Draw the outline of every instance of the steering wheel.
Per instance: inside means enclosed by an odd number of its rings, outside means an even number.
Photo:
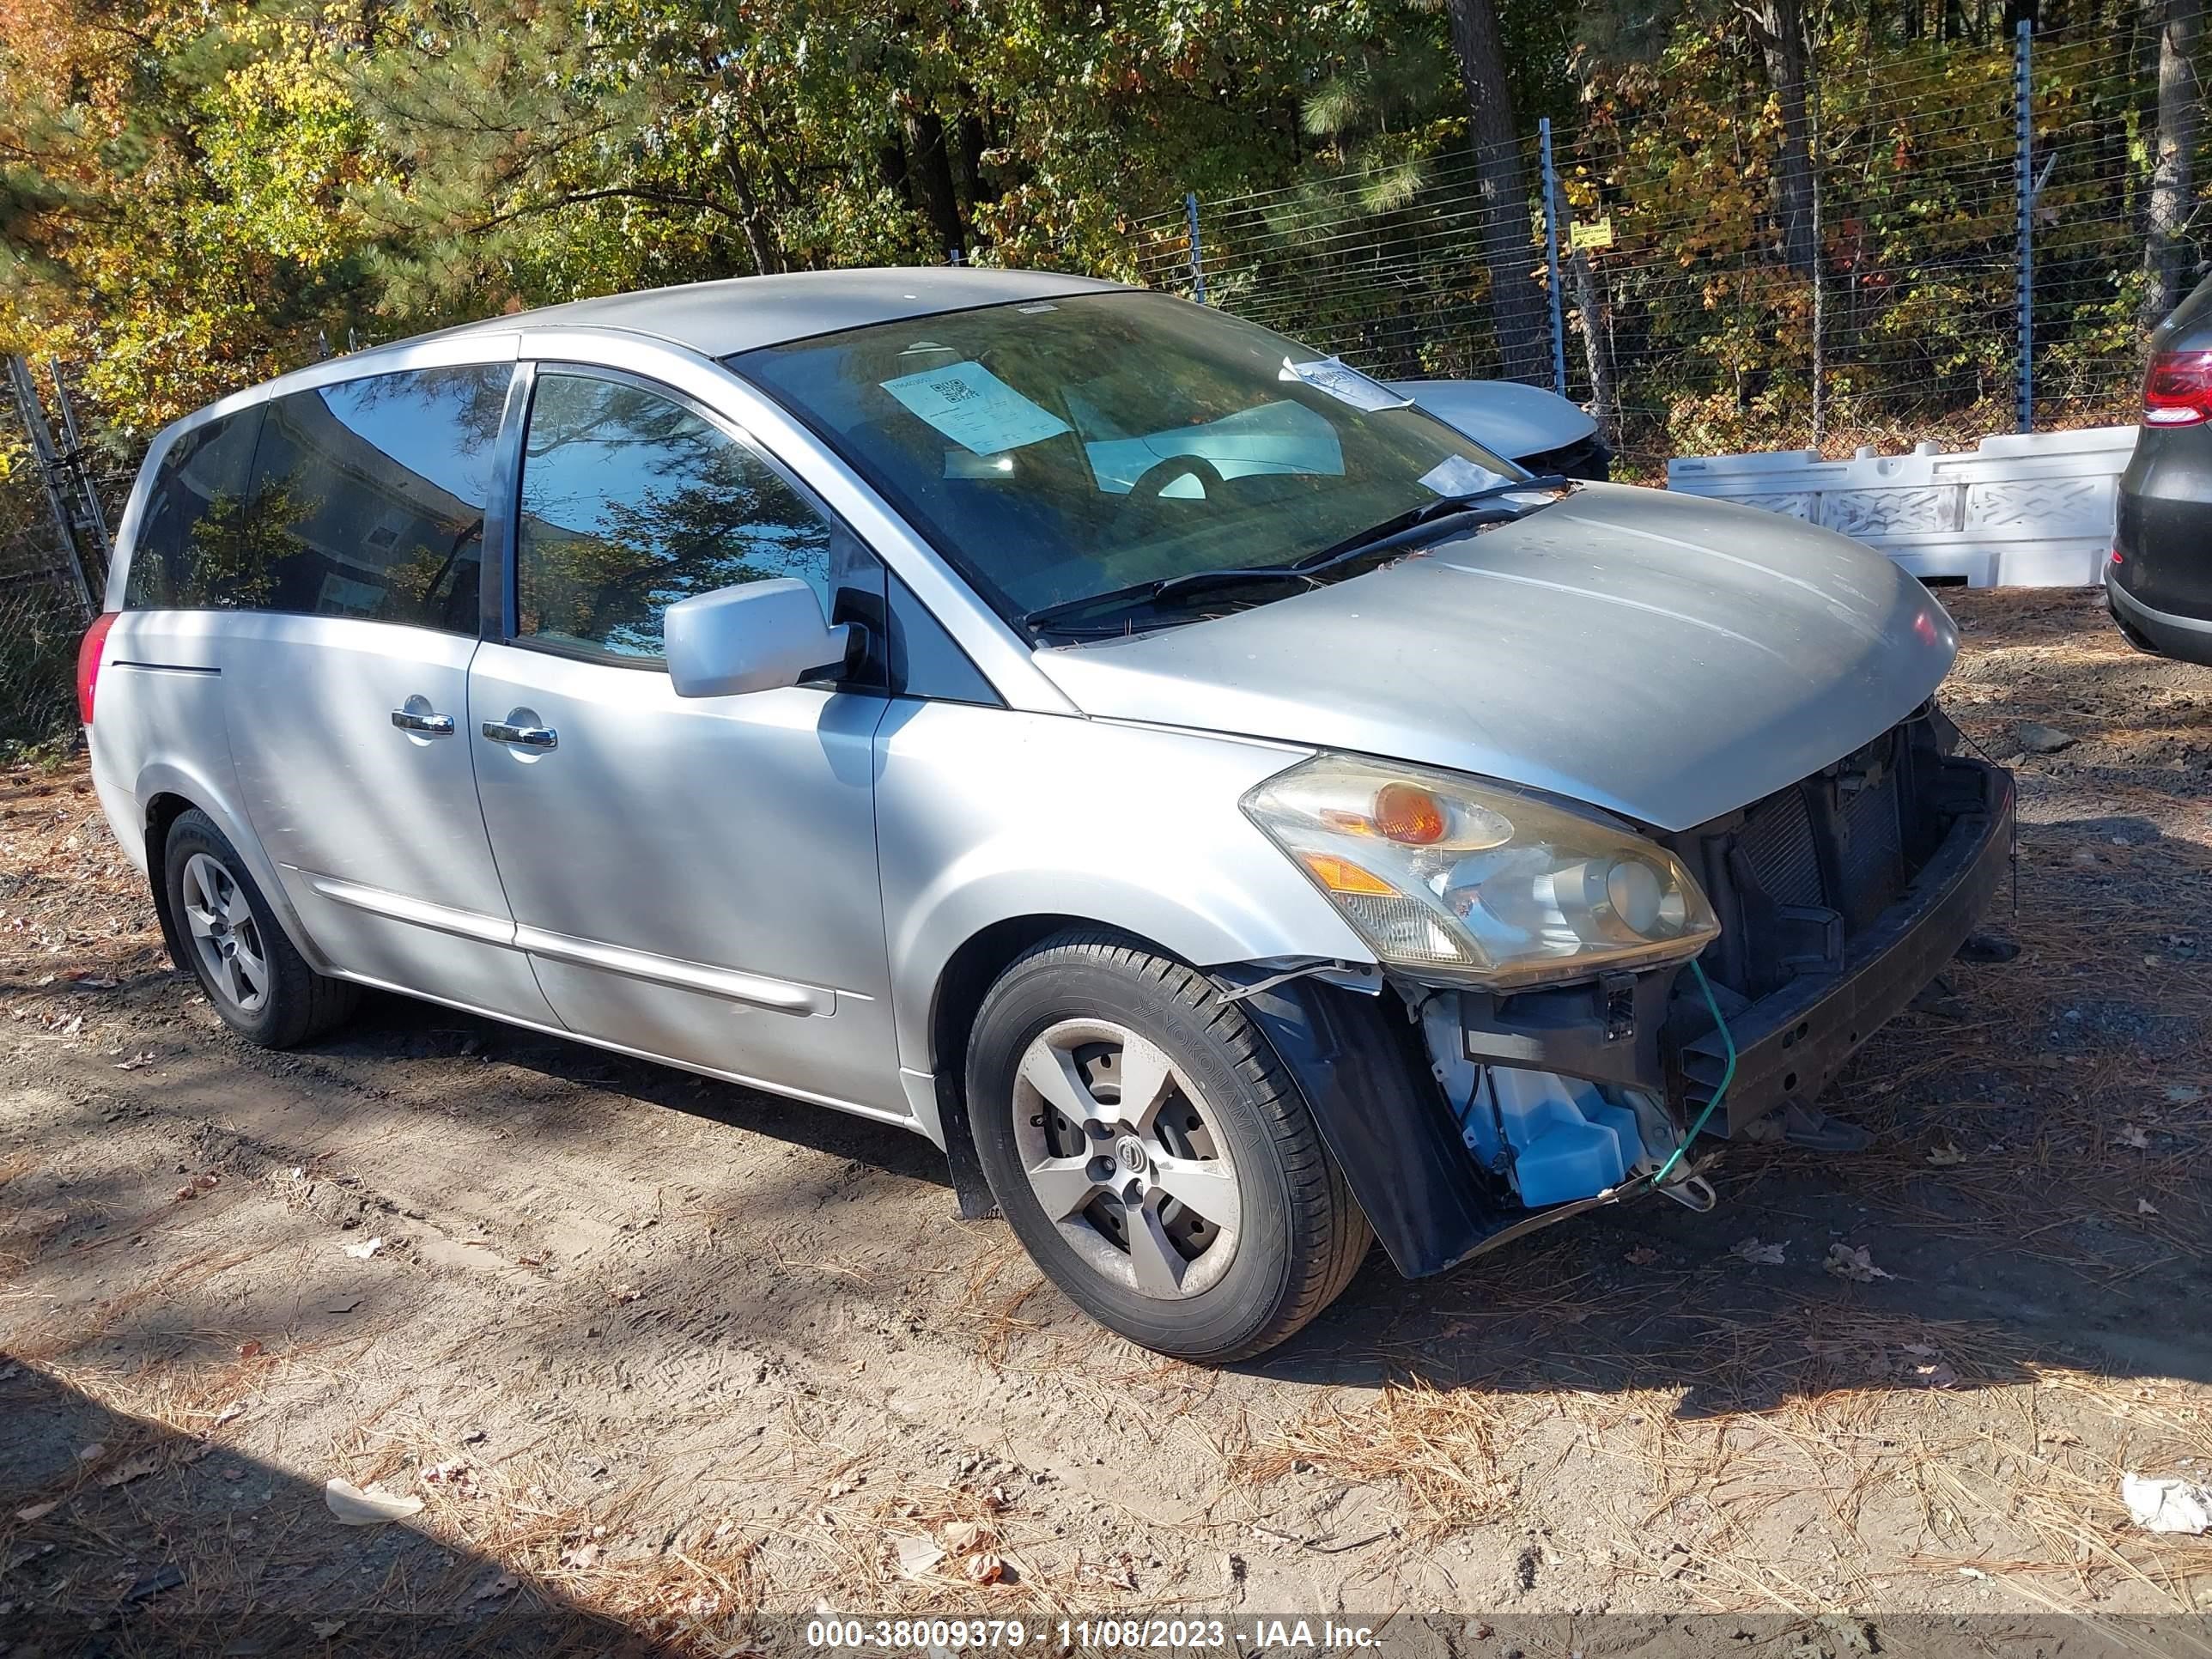
[[[1186,477],[1199,478],[1202,485],[1224,485],[1227,481],[1216,465],[1202,455],[1190,454],[1165,457],[1146,469],[1133,483],[1116,517],[1117,528],[1152,509],[1159,501],[1168,486]]]

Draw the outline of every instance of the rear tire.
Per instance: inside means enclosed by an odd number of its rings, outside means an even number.
[[[1110,933],[1086,929],[1051,937],[1015,961],[983,999],[969,1045],[968,1111],[980,1160],[998,1205],[1037,1265],[1085,1314],[1141,1346],[1196,1364],[1220,1364],[1258,1354],[1293,1334],[1341,1294],[1365,1257],[1373,1236],[1291,1077],[1237,1004],[1224,1003],[1203,974]]]
[[[360,1001],[358,986],[316,973],[293,945],[240,856],[211,818],[195,807],[174,820],[162,845],[161,875],[179,965],[191,969],[220,1017],[236,1032],[258,1046],[280,1049],[294,1047],[325,1034],[350,1017]]]

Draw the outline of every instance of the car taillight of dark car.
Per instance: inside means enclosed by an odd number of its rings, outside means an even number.
[[[2184,350],[2162,352],[2153,358],[2145,378],[2143,423],[2148,426],[2166,427],[2200,424],[2212,419],[2212,350]]]

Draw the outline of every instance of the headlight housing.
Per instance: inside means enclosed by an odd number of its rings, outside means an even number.
[[[1647,967],[1692,957],[1720,931],[1711,906],[1680,860],[1656,842],[1601,820],[1447,770],[1323,753],[1259,784],[1242,799],[1243,810],[1307,873],[1386,965],[1507,990],[1585,976],[1596,970]]]

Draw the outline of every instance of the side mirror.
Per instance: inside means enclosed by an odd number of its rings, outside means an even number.
[[[720,696],[776,689],[843,672],[852,637],[850,625],[828,626],[813,589],[798,578],[782,578],[744,584],[679,601],[664,613],[664,650],[675,693],[686,699]]]

